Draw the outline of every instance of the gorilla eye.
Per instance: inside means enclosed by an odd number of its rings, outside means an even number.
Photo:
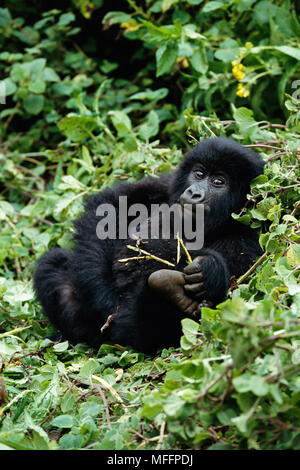
[[[203,171],[199,169],[195,169],[197,170],[194,170],[194,173],[197,179],[203,179],[205,176]]]
[[[212,179],[212,183],[216,186],[221,186],[225,184],[225,179],[222,177],[215,177]]]

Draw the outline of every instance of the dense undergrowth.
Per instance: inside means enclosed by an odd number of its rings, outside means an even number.
[[[300,180],[299,163],[300,133],[299,26],[295,4],[289,1],[248,0],[232,1],[171,0],[139,2],[67,1],[46,12],[39,3],[8,0],[0,12],[0,143],[0,449],[300,449],[300,303],[299,270],[300,261],[298,212]],[[132,180],[172,169],[196,140],[217,135],[230,137],[257,150],[267,162],[265,173],[254,181],[245,209],[234,217],[258,230],[264,254],[241,279],[233,279],[228,299],[216,309],[203,308],[201,322],[184,319],[181,348],[161,351],[153,358],[119,345],[103,344],[97,352],[82,344],[74,346],[49,340],[55,330],[43,316],[32,291],[31,279],[36,259],[48,248],[57,245],[68,247],[71,243],[72,219],[80,213],[84,196],[119,180]]]

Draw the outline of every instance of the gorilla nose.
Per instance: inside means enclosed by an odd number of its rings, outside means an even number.
[[[180,202],[184,204],[198,204],[203,202],[205,198],[205,192],[203,188],[199,188],[199,186],[195,184],[192,184],[191,186],[187,188],[181,196],[180,198]]]

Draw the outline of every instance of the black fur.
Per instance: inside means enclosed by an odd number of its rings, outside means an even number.
[[[129,240],[98,240],[95,229],[100,218],[96,216],[96,208],[103,203],[113,204],[117,209],[119,195],[128,196],[128,204],[141,203],[150,208],[151,204],[174,203],[189,185],[188,176],[194,164],[199,162],[210,172],[223,170],[229,181],[229,189],[225,197],[211,200],[211,210],[205,220],[205,242],[202,250],[192,253],[193,258],[204,256],[201,267],[208,299],[215,305],[225,299],[230,283],[230,277],[242,275],[261,253],[256,234],[253,230],[233,220],[230,213],[239,211],[244,204],[251,179],[262,173],[264,164],[257,154],[228,139],[216,138],[203,141],[187,154],[177,171],[155,178],[150,177],[135,183],[122,183],[90,197],[86,201],[84,214],[75,223],[74,249],[70,251],[57,248],[52,249],[39,260],[34,276],[34,286],[45,313],[53,323],[71,343],[85,342],[97,348],[105,341],[131,346],[141,351],[153,353],[160,347],[178,346],[181,333],[182,314],[168,301],[150,290],[147,283],[149,275],[153,272],[166,267],[153,260],[119,263],[120,259],[138,255],[125,247]],[[176,262],[176,240],[149,240],[141,247],[159,257]],[[183,256],[175,269],[182,272],[186,264]],[[106,322],[108,317],[114,314],[114,318],[101,333],[100,329]]]

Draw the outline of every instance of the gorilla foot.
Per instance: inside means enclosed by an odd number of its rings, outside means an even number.
[[[184,289],[185,281],[185,277],[182,272],[166,269],[162,269],[151,274],[148,279],[148,284],[150,288],[170,300],[175,305],[176,305],[183,314],[189,316],[199,318],[201,313],[201,308],[203,305],[187,296]]]

